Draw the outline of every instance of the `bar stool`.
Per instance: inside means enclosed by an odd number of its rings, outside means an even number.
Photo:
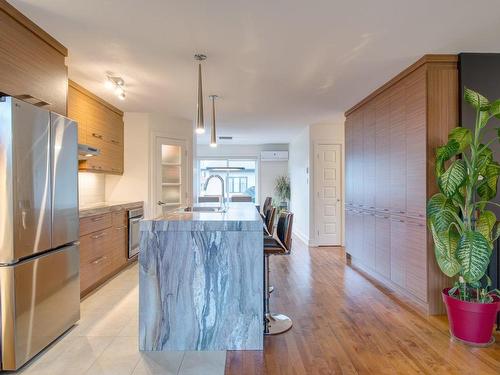
[[[263,219],[265,219],[265,216],[267,212],[272,206],[272,198],[267,196],[262,207],[262,211],[260,214]]]
[[[271,206],[267,211],[264,220],[264,235],[269,237],[270,236],[272,237],[274,230],[274,223],[276,215],[276,208]]]
[[[265,261],[264,284],[265,295],[264,308],[265,317],[264,322],[264,335],[273,335],[280,334],[289,330],[292,326],[292,319],[283,314],[270,313],[270,297],[269,278],[270,274],[269,259],[271,255],[289,255],[291,251],[292,237],[291,239],[293,220],[293,213],[287,212],[282,212],[278,220],[277,231],[277,238],[273,237],[264,237],[264,251]]]

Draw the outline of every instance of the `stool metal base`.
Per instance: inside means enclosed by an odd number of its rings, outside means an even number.
[[[275,335],[283,333],[291,329],[293,324],[291,319],[285,315],[281,314],[266,314],[266,329],[264,333],[266,335]]]

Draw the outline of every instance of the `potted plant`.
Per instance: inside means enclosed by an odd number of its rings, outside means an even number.
[[[288,206],[288,202],[290,198],[290,184],[289,177],[287,176],[280,176],[276,178],[275,183],[275,192],[280,201],[279,206],[286,209]]]
[[[464,98],[466,102],[473,106],[476,112],[475,126],[473,131],[462,127],[456,127],[449,133],[447,144],[437,148],[435,170],[439,192],[430,198],[427,205],[428,225],[433,237],[436,260],[442,272],[456,280],[454,286],[443,290],[442,297],[447,309],[451,335],[468,344],[482,346],[493,342],[492,332],[496,316],[500,308],[499,290],[491,290],[491,281],[486,274],[495,242],[500,237],[500,226],[494,213],[488,209],[492,205],[499,205],[491,200],[496,197],[498,180],[500,173],[500,164],[494,160],[492,151],[489,146],[496,145],[500,138],[500,130],[494,139],[484,140],[484,129],[493,117],[500,118],[500,99],[492,102],[480,94],[465,88]]]

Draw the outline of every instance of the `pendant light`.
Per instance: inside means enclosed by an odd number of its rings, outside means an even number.
[[[211,137],[211,141],[210,146],[213,147],[217,147],[216,134],[216,118],[215,103],[215,99],[219,97],[216,95],[211,95],[209,96],[212,101],[212,120]]]
[[[202,73],[201,62],[206,60],[207,56],[202,54],[197,54],[194,56],[195,60],[199,61],[198,66],[198,95],[197,102],[196,125],[196,134],[202,134],[205,132],[203,106],[203,102],[202,79]]]

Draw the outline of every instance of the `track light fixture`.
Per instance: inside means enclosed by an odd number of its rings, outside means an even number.
[[[105,83],[105,87],[110,90],[113,90],[116,95],[120,100],[124,100],[126,96],[124,88],[125,84],[124,80],[120,77],[112,76],[107,76],[106,79]]]

